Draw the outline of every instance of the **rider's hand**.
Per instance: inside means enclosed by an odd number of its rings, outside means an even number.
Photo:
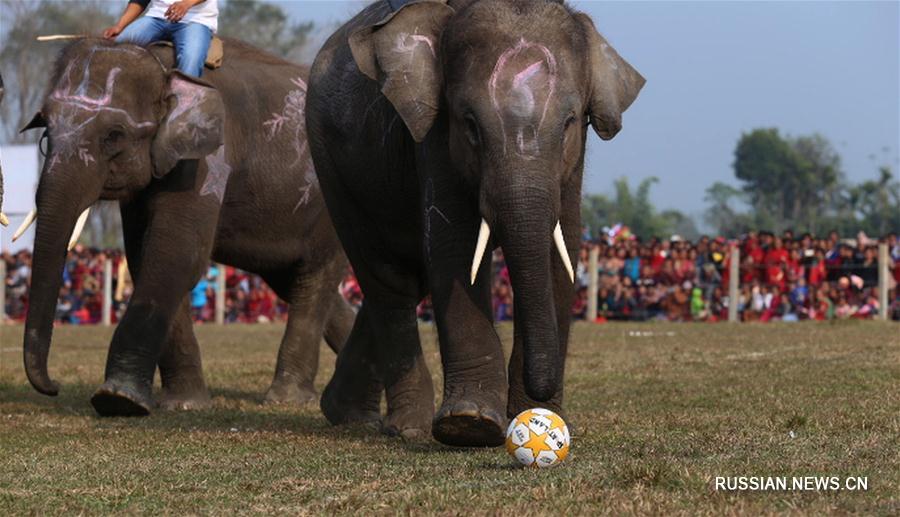
[[[113,39],[121,33],[123,29],[118,26],[111,26],[104,30],[102,34],[105,39]]]
[[[183,0],[171,5],[165,13],[166,18],[171,22],[179,22],[185,15],[190,8],[193,7],[194,3],[187,0]]]

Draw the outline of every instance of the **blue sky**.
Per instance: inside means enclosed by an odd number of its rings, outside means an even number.
[[[760,1],[570,1],[573,6],[591,15],[610,43],[648,79],[647,85],[624,119],[624,130],[610,143],[590,137],[585,185],[586,192],[610,192],[613,179],[625,175],[634,183],[648,176],[660,177],[652,196],[660,208],[678,208],[694,216],[702,213],[704,189],[715,181],[734,182],[731,166],[734,146],[741,133],[759,127],[777,127],[792,136],[817,132],[829,139],[842,156],[846,176],[853,181],[876,177],[878,165],[887,164],[898,172],[900,137],[900,3],[893,1],[870,2]],[[342,20],[367,3],[355,1],[296,1],[278,2],[296,21],[311,19],[324,26]]]

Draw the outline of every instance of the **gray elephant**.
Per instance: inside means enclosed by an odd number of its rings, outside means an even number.
[[[564,366],[574,291],[572,264],[580,245],[580,204],[585,141],[589,124],[603,140],[612,138],[620,129],[622,117],[645,81],[603,38],[588,16],[551,0],[414,1],[393,12],[389,1],[374,2],[336,32],[321,49],[311,70],[307,117],[313,158],[330,214],[366,298],[320,404],[332,423],[379,419],[379,392],[383,388],[388,396],[384,431],[417,436],[429,428],[438,441],[453,445],[498,445],[503,442],[506,418],[535,405],[562,411]],[[489,250],[502,245],[515,295],[514,345],[506,376],[503,352],[492,322]],[[434,305],[444,377],[443,403],[433,419],[433,387],[422,356],[415,316],[416,303],[430,292]]]
[[[188,408],[206,405],[209,399],[189,310],[188,295],[212,259],[259,274],[291,308],[267,400],[299,402],[314,399],[313,383],[322,335],[336,351],[350,332],[355,315],[336,290],[347,264],[322,200],[308,150],[304,118],[307,70],[234,40],[224,40],[225,64],[197,79],[172,71],[173,53],[171,47],[144,48],[88,38],[65,47],[54,71],[42,109],[27,128],[46,127],[48,150],[36,196],[37,216],[32,285],[24,339],[25,372],[38,392],[55,396],[59,387],[48,377],[47,364],[55,309],[68,242],[78,215],[98,199],[120,201],[126,253],[135,286],[131,301],[111,340],[104,381],[90,401],[100,415],[146,415],[151,409],[151,388],[157,364],[162,379],[162,407]]]

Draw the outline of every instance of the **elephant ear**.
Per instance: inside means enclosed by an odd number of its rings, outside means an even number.
[[[440,36],[447,21],[455,11],[442,1],[428,1],[410,2],[380,22],[356,31],[349,37],[349,44],[354,59],[360,71],[370,78],[380,83],[382,92],[400,115],[416,142],[421,142],[430,129],[438,113],[443,76],[438,55]]]
[[[186,75],[176,70],[170,73],[164,98],[169,110],[160,124],[153,142],[151,151],[155,177],[162,177],[173,169],[179,160],[188,159],[198,159],[216,151],[224,142],[225,107],[220,93],[210,84],[197,78]]]
[[[47,122],[42,112],[38,111],[33,117],[19,132],[23,133],[29,130],[37,128],[47,128]]]
[[[604,140],[612,139],[622,127],[622,114],[633,102],[645,83],[645,79],[632,66],[619,56],[615,49],[599,34],[589,16],[582,13],[577,15],[585,30],[590,45],[591,87],[591,95],[589,109],[591,123],[596,133]]]

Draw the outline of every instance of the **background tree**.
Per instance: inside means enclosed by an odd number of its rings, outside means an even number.
[[[220,34],[223,36],[239,38],[253,45],[289,60],[299,62],[304,61],[306,47],[310,41],[310,36],[314,28],[313,22],[291,24],[287,16],[280,6],[254,0],[228,0],[221,8],[219,23]]]
[[[794,200],[793,216],[795,225],[815,234],[825,231],[821,226],[821,219],[834,209],[836,199],[845,181],[841,166],[841,158],[828,140],[818,133],[811,135],[788,139],[789,144],[799,158],[800,172]]]
[[[776,128],[754,130],[741,136],[735,148],[734,174],[741,183],[740,189],[718,181],[707,189],[705,199],[708,204],[704,219],[721,234],[734,237],[753,229],[764,229],[779,232],[789,228],[799,232],[809,232],[820,235],[834,229],[842,235],[855,235],[859,230],[871,235],[881,235],[900,229],[900,186],[889,167],[880,167],[878,179],[852,184],[847,181],[841,166],[841,157],[826,138],[818,134],[796,137],[782,137]],[[741,204],[749,205],[749,211],[740,212],[734,207]]]
[[[741,190],[722,182],[716,182],[706,189],[704,200],[708,203],[708,207],[704,214],[704,221],[715,233],[722,235],[737,236],[757,227],[753,213],[739,211],[735,206],[746,205],[747,195]]]
[[[582,204],[582,222],[589,230],[592,236],[598,235],[604,227],[620,223],[628,226],[632,233],[643,238],[648,238],[653,236],[664,237],[677,233],[686,238],[696,238],[699,234],[693,220],[688,216],[677,210],[667,210],[660,213],[650,199],[650,188],[660,180],[655,177],[644,178],[633,193],[626,177],[616,179],[613,186],[615,197],[611,198],[602,194],[586,195]]]
[[[798,176],[802,173],[800,159],[786,140],[780,137],[777,129],[758,129],[742,136],[737,145],[735,152],[734,169],[736,178],[743,182],[742,189],[755,214],[755,221],[759,226],[781,231],[793,218],[798,184],[802,181]]]
[[[879,178],[875,180],[868,180],[847,188],[844,198],[844,207],[843,214],[850,215],[834,219],[831,224],[845,228],[836,228],[844,234],[853,234],[857,231],[862,230],[870,236],[881,236],[893,231],[900,231],[900,182],[894,180],[892,171],[888,166],[881,166],[879,170]],[[850,228],[846,227],[848,221],[852,224]]]

